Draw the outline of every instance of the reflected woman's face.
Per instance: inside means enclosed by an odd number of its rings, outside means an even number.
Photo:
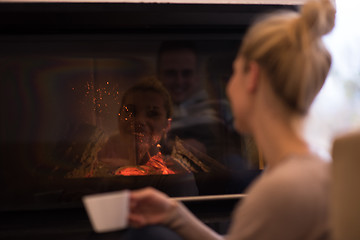
[[[148,148],[157,144],[168,130],[168,125],[167,113],[165,107],[165,101],[160,93],[152,91],[135,90],[135,92],[129,93],[124,102],[121,110],[119,114],[119,126],[121,134],[135,135],[136,143],[147,147]]]

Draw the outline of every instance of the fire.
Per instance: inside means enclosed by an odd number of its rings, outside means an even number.
[[[164,175],[175,174],[175,172],[167,167],[163,159],[161,152],[158,153],[158,154],[151,157],[148,162],[144,165],[125,167],[119,168],[119,169],[115,171],[115,175],[131,176],[146,175],[154,175],[152,174]]]

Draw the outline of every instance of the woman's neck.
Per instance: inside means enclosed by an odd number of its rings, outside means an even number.
[[[304,139],[300,136],[289,119],[278,116],[274,116],[270,111],[264,114],[264,111],[261,115],[261,118],[257,118],[257,121],[254,121],[253,131],[255,140],[257,142],[259,149],[263,153],[265,162],[268,168],[270,169],[275,167],[283,161],[289,156],[294,155],[306,155],[311,153],[310,149],[308,145]]]

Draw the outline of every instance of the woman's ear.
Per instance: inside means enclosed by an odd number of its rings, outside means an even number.
[[[248,64],[247,69],[247,83],[246,85],[249,92],[254,93],[258,89],[260,78],[259,80],[260,74],[260,67],[258,63],[254,61],[250,61]]]
[[[171,123],[172,119],[170,118],[169,118],[165,121],[167,121],[166,125],[164,129],[164,134],[166,135],[170,129],[171,125]]]
[[[172,120],[173,119],[169,118],[167,120],[167,126],[166,131],[167,133],[170,129]]]
[[[167,121],[166,124],[166,125],[163,130],[163,139],[166,140],[167,138],[167,134],[169,131],[171,126],[171,122],[172,120],[173,119],[169,118],[165,121]]]

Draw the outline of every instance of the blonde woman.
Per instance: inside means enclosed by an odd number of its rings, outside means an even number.
[[[245,37],[233,66],[233,73],[226,91],[231,103],[237,131],[251,134],[264,155],[266,166],[264,173],[247,189],[247,197],[239,204],[234,213],[229,233],[225,236],[221,236],[206,226],[189,212],[182,204],[171,199],[162,193],[150,188],[131,192],[131,211],[129,219],[132,226],[137,227],[159,224],[169,228],[183,239],[263,239],[289,240],[293,239],[306,240],[329,239],[328,217],[329,171],[328,164],[312,153],[308,145],[298,132],[297,125],[306,114],[313,100],[323,85],[331,64],[331,57],[322,42],[321,37],[333,29],[336,9],[330,0],[313,0],[305,3],[300,13],[292,12],[282,12],[267,16],[260,20],[251,27]]]

